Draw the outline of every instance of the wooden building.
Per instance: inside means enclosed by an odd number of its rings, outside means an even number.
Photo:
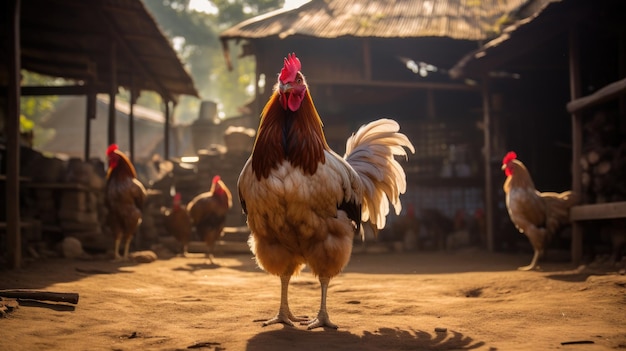
[[[300,59],[316,106],[325,124],[326,136],[332,148],[341,153],[344,149],[346,138],[362,124],[380,117],[394,118],[416,146],[416,152],[405,166],[410,187],[402,200],[418,211],[438,211],[452,227],[452,217],[479,215],[490,209],[484,202],[484,168],[481,150],[483,146],[481,86],[472,83],[450,79],[448,70],[468,52],[475,50],[485,41],[497,35],[503,26],[518,17],[517,8],[526,1],[484,1],[472,2],[456,0],[438,1],[416,0],[385,1],[347,0],[313,0],[295,9],[280,10],[250,19],[222,32],[220,36],[228,64],[236,57],[254,56],[257,81],[266,83],[250,106],[257,116],[270,95],[284,57],[294,51]],[[231,52],[237,43],[244,42],[242,52]]]
[[[502,106],[491,119],[503,125],[507,147],[516,149],[543,190],[561,190],[572,189],[582,195],[584,203],[571,209],[571,218],[574,222],[571,244],[572,261],[580,262],[583,252],[583,228],[589,243],[599,238],[603,231],[624,240],[626,227],[626,129],[626,3],[618,0],[595,2],[580,0],[531,0],[520,10],[527,12],[528,17],[505,29],[502,35],[467,55],[452,69],[451,74],[456,77],[481,79],[486,86],[485,98],[488,102],[493,92],[498,92]],[[489,79],[489,73],[497,70],[516,72],[520,77],[518,81]],[[501,155],[492,154],[492,159],[497,160]]]
[[[20,216],[20,168],[19,127],[20,97],[30,95],[87,95],[87,110],[74,118],[86,120],[86,130],[83,141],[87,158],[90,153],[88,139],[91,119],[95,117],[96,93],[108,94],[113,107],[119,86],[131,90],[131,100],[135,101],[140,92],[145,90],[158,92],[165,102],[165,130],[169,125],[170,108],[181,94],[194,96],[198,95],[192,79],[186,71],[176,53],[140,0],[102,0],[90,1],[74,0],[58,1],[36,0],[8,0],[0,5],[2,16],[0,36],[3,54],[0,58],[0,88],[3,92],[0,111],[0,119],[3,123],[3,169],[2,180],[6,191],[3,199],[6,213],[6,223],[2,223],[2,239],[6,244],[9,267],[19,267],[21,262],[21,243],[20,228],[25,225]],[[21,86],[20,73],[22,69],[54,77],[64,78],[71,83],[60,86]],[[116,142],[115,109],[111,106],[108,117],[107,143]],[[133,110],[131,106],[129,127],[130,133],[130,150],[134,150],[133,137]],[[167,146],[168,135],[164,134]]]

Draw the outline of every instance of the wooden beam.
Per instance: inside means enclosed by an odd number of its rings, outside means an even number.
[[[626,218],[626,201],[621,202],[616,202],[597,204],[591,204],[575,206],[570,209],[570,220],[575,221],[605,219]]]
[[[478,91],[480,90],[480,86],[469,85],[457,83],[424,82],[385,81],[368,81],[363,79],[349,80],[340,80],[342,81],[323,79],[318,79],[312,78],[307,80],[310,85],[323,85],[346,86],[386,87],[404,88],[415,89],[451,90]]]
[[[6,119],[5,119],[6,149],[6,164],[5,199],[6,213],[8,262],[9,268],[17,269],[21,267],[22,255],[20,219],[20,202],[19,198],[20,186],[19,180],[20,176],[20,166],[19,162],[20,156],[19,133],[20,105],[20,72],[21,68],[20,53],[20,26],[21,0],[10,0],[1,6],[8,10],[5,15],[8,20],[5,25],[5,31],[8,35],[6,51],[8,82]]]
[[[104,85],[91,86],[89,85],[73,85],[69,86],[21,86],[21,96],[48,96],[81,95],[87,95],[92,92],[96,93],[108,93],[108,88]],[[0,87],[0,94],[5,94],[7,90],[7,87]]]
[[[575,113],[581,111],[586,108],[608,101],[626,93],[626,78],[620,80],[607,85],[594,93],[587,96],[574,99],[567,104],[567,110],[571,113]]]

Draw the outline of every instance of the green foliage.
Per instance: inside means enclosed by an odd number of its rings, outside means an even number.
[[[20,132],[28,132],[34,129],[34,122],[23,115],[21,115],[20,118]]]
[[[146,7],[174,45],[180,58],[186,65],[203,100],[212,100],[218,103],[220,114],[225,118],[238,115],[238,108],[247,103],[253,98],[250,86],[254,81],[254,61],[250,58],[238,60],[236,68],[231,72],[227,70],[219,37],[219,32],[253,16],[279,8],[284,4],[284,0],[205,0],[215,11],[207,13],[190,10],[190,0],[143,0]],[[189,123],[197,118],[200,103],[197,99],[182,97],[175,111],[174,120],[180,123]],[[239,48],[231,48],[233,58],[239,53]]]
[[[255,67],[253,58],[238,59],[232,72],[227,69],[219,37],[219,32],[249,18],[282,7],[285,0],[204,0],[216,10],[210,14],[193,10],[189,7],[191,0],[143,0],[146,7],[170,41],[192,77],[202,99],[218,102],[220,116],[226,118],[239,115],[238,109],[252,100]],[[44,143],[55,135],[54,129],[43,129],[39,125],[43,117],[53,109],[58,101],[58,96],[23,96],[21,100],[21,129],[26,130],[34,130],[35,146]],[[191,122],[197,118],[201,101],[193,97],[182,96],[175,111],[174,122],[186,124]],[[65,80],[41,75],[26,71],[22,71],[22,86],[48,86],[66,84]],[[157,93],[144,91],[139,97],[137,104],[164,112],[163,100]],[[119,99],[130,101],[130,92],[122,90]],[[231,46],[231,56],[236,58],[241,48]]]
[[[25,96],[21,98],[21,114],[27,118],[34,121],[35,123],[39,122],[42,117],[53,109],[55,104],[58,100],[58,96]],[[23,70],[21,73],[22,75],[22,86],[51,86],[58,85],[64,81],[62,80],[41,75]]]
[[[48,141],[54,136],[55,130],[47,128],[42,128],[39,124],[44,116],[53,110],[58,100],[58,96],[22,96],[20,103],[20,132],[28,132],[32,131],[34,136],[34,146],[36,147]],[[22,79],[21,86],[51,86],[63,84],[65,80],[46,76],[23,70],[21,71]]]

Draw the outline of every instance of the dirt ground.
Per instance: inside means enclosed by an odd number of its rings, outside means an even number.
[[[540,271],[524,272],[515,269],[530,262],[530,255],[488,253],[477,249],[453,253],[387,253],[355,252],[345,272],[330,282],[328,305],[331,320],[340,326],[338,330],[294,328],[281,325],[262,326],[253,320],[274,316],[279,306],[279,279],[258,269],[249,254],[218,254],[214,266],[201,256],[190,258],[176,257],[143,264],[85,260],[52,259],[36,261],[19,270],[0,272],[0,288],[23,288],[80,293],[77,305],[21,300],[20,307],[0,320],[0,349],[7,350],[399,350],[595,350],[626,349],[626,276],[613,267],[575,267],[566,263],[542,263]],[[314,316],[319,306],[319,283],[306,271],[293,280],[290,289],[290,304],[294,314]]]

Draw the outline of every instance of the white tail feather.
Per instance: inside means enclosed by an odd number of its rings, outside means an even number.
[[[380,119],[363,126],[347,140],[345,159],[359,175],[364,186],[364,195],[362,211],[362,222],[371,221],[374,226],[379,229],[385,228],[386,217],[389,212],[389,203],[393,204],[396,214],[400,213],[402,207],[399,196],[406,191],[406,175],[401,165],[395,160],[395,156],[408,156],[406,149],[414,153],[414,147],[406,135],[398,132],[400,128],[397,122],[390,119]]]

